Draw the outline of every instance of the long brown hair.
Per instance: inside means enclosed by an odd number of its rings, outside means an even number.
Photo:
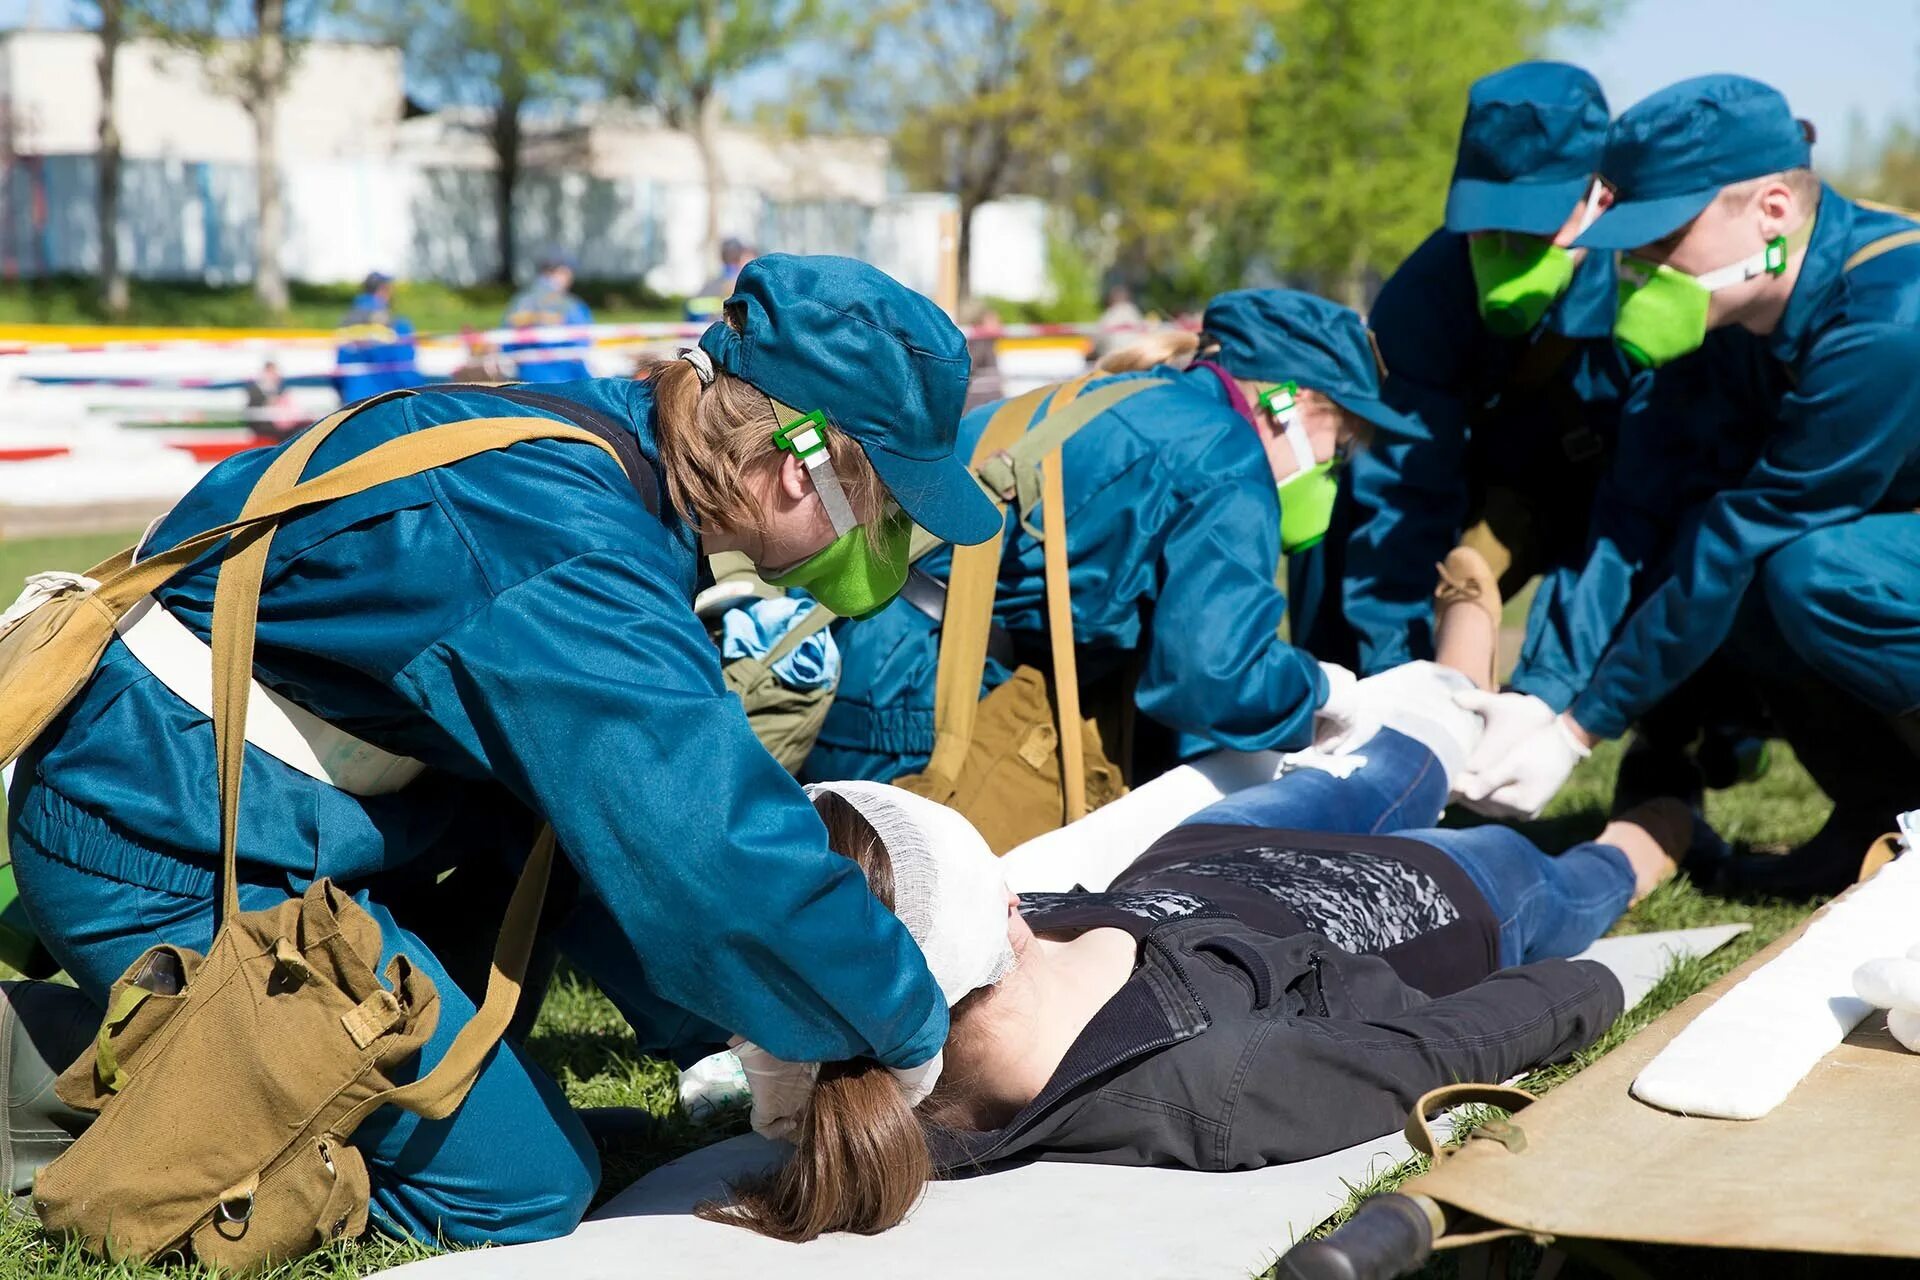
[[[1105,373],[1144,371],[1163,365],[1184,369],[1202,354],[1203,335],[1191,331],[1178,329],[1164,329],[1149,334],[1125,347],[1110,352],[1097,362],[1095,370]]]
[[[822,1064],[791,1158],[773,1173],[732,1184],[732,1203],[702,1203],[695,1212],[707,1220],[741,1226],[783,1241],[803,1242],[833,1230],[873,1235],[898,1224],[918,1201],[935,1172],[924,1125],[971,1127],[975,1118],[961,1073],[946,1074],[917,1112],[906,1105],[905,1095],[887,1068],[870,1059]],[[860,866],[875,897],[892,910],[895,890],[890,861],[873,828],[846,799],[829,792],[816,797],[815,806],[827,827],[831,847]],[[964,998],[952,1011],[955,1026],[992,993],[983,989]]]
[[[770,398],[741,378],[718,368],[712,383],[703,387],[693,366],[680,358],[647,363],[636,372],[653,390],[659,453],[671,502],[685,520],[732,530],[758,530],[763,518],[760,504],[746,480],[751,473],[776,466],[783,455],[772,435],[780,427]],[[825,432],[830,460],[851,504],[870,525],[881,510],[887,490],[860,445],[829,422]]]

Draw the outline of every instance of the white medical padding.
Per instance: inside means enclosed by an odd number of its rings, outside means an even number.
[[[1685,1027],[1641,1072],[1632,1085],[1632,1095],[1654,1106],[1686,1115],[1731,1119],[1758,1119],[1776,1108],[1825,1055],[1837,1046],[1875,1007],[1855,992],[1854,973],[1868,960],[1907,953],[1920,926],[1920,858],[1906,856],[1889,863],[1879,873],[1823,910],[1793,945],[1739,983]]]
[[[805,788],[810,800],[825,792],[840,795],[872,825],[891,863],[895,912],[925,955],[928,968],[951,1006],[975,990],[997,984],[1013,967],[1014,956],[1008,936],[1009,919],[1007,882],[1000,862],[967,818],[946,806],[891,785],[863,780],[810,784]]]

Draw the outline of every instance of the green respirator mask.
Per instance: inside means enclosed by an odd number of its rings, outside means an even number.
[[[1572,251],[1553,243],[1549,237],[1506,231],[1494,231],[1470,237],[1468,247],[1470,267],[1476,287],[1476,306],[1489,331],[1500,337],[1519,337],[1534,330],[1550,308],[1571,286],[1576,264]],[[1599,214],[1603,187],[1597,182],[1591,185],[1577,230],[1584,231]]]
[[[1813,221],[1811,217],[1793,234],[1774,238],[1759,252],[1729,266],[1698,276],[1625,254],[1618,260],[1618,307],[1614,328],[1615,341],[1629,361],[1640,368],[1657,368],[1697,349],[1705,342],[1711,294],[1763,275],[1779,276],[1786,270],[1792,252],[1811,237]]]
[[[1323,462],[1315,459],[1311,441],[1299,420],[1297,383],[1288,380],[1260,394],[1259,404],[1293,450],[1298,465],[1295,472],[1278,482],[1281,506],[1281,540],[1283,553],[1290,554],[1308,550],[1323,540],[1331,525],[1339,484],[1338,474],[1344,459],[1338,456]]]
[[[898,509],[890,509],[883,518],[876,537],[869,534],[856,517],[832,466],[826,441],[826,419],[819,410],[792,419],[772,434],[775,445],[802,461],[837,535],[826,547],[777,576],[762,576],[774,588],[802,588],[835,614],[852,619],[866,618],[884,608],[904,587],[908,570],[911,523]],[[775,403],[776,412],[784,419],[795,412]]]
[[[1575,267],[1571,251],[1540,238],[1516,233],[1494,232],[1476,236],[1468,242],[1469,259],[1477,293],[1477,309],[1490,332],[1502,337],[1518,337],[1534,330],[1555,301],[1571,286]]]

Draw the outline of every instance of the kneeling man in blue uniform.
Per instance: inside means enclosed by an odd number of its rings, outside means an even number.
[[[1777,723],[1837,807],[1822,834],[1786,858],[1746,858],[1733,865],[1735,886],[1758,892],[1831,892],[1853,879],[1867,843],[1913,803],[1920,751],[1920,346],[1920,225],[1853,202],[1821,183],[1809,168],[1813,133],[1775,89],[1743,77],[1719,74],[1678,83],[1637,104],[1612,125],[1601,168],[1617,200],[1577,242],[1597,252],[1621,251],[1616,339],[1636,363],[1659,370],[1628,404],[1614,472],[1597,505],[1589,563],[1547,584],[1555,597],[1534,627],[1513,690],[1499,701],[1463,792],[1487,807],[1536,814],[1595,740],[1615,736],[1719,650],[1749,668]]]

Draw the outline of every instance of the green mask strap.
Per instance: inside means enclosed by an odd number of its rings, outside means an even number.
[[[1699,285],[1711,293],[1752,279],[1763,274],[1778,276],[1786,271],[1792,253],[1810,241],[1815,219],[1811,215],[1792,233],[1774,238],[1758,253],[1725,267],[1694,277]]]
[[[787,423],[773,432],[772,440],[777,447],[799,459],[806,467],[816,492],[827,512],[836,536],[841,536],[860,525],[832,465],[826,438],[827,421],[823,412],[818,410],[803,414],[770,398],[777,418]]]

